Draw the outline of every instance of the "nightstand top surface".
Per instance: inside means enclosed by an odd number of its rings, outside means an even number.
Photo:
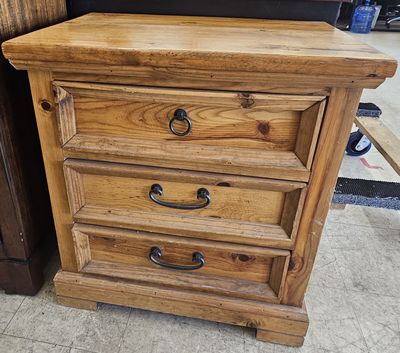
[[[394,75],[397,65],[396,61],[350,35],[321,22],[311,22],[171,16],[91,13],[87,15],[10,40],[3,44],[3,53],[16,67],[20,66],[29,67],[30,63],[45,63],[50,70],[57,70],[58,63],[69,63],[72,71],[74,64],[98,65],[120,67],[134,66],[212,70],[262,72],[299,75],[340,76],[363,78],[386,78]]]

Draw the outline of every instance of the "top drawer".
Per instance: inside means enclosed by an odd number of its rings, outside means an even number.
[[[62,143],[66,157],[96,159],[186,169],[295,180],[307,181],[325,104],[325,97],[309,96],[294,96],[168,89],[67,82],[54,82],[58,105],[57,109]]]

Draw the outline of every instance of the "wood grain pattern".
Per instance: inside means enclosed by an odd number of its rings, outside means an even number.
[[[20,60],[58,62],[67,62],[73,72],[75,63],[95,64],[124,67],[127,73],[130,66],[170,67],[218,70],[222,68],[229,71],[272,72],[284,74],[326,75],[360,77],[388,77],[395,73],[396,61],[344,33],[325,24],[309,22],[234,19],[213,19],[197,17],[109,14],[89,14],[76,19],[9,41],[3,45],[3,50],[9,61]],[[46,68],[56,71],[57,65],[47,66]]]
[[[62,87],[53,85],[53,89],[55,94],[56,111],[58,122],[61,146],[63,145],[71,139],[77,133],[74,100],[73,96]]]
[[[123,138],[114,138],[102,136],[86,136],[78,134],[66,143],[63,150],[65,158],[74,158],[136,164],[169,168],[206,171],[229,174],[247,175],[287,180],[308,181],[310,173],[294,153],[285,151],[262,151],[255,149],[247,149],[245,156],[242,148],[221,147],[216,151],[215,147],[204,145],[193,145],[189,150],[183,150],[181,142],[172,142],[163,145],[161,150],[159,142],[139,139],[135,140]]]
[[[285,285],[283,303],[290,305],[301,306],[311,273],[322,231],[336,182],[342,158],[361,95],[361,90],[352,90],[336,88],[332,91],[327,108],[322,128],[311,177],[295,244]]]
[[[264,302],[225,297],[199,292],[192,292],[170,288],[111,278],[94,276],[87,274],[78,274],[61,271],[55,276],[55,284],[58,295],[101,302],[128,306],[178,315],[199,318],[249,327],[254,327],[292,335],[305,336],[308,326],[308,318],[305,309],[282,305],[276,305]]]
[[[244,93],[162,89],[103,85],[76,84],[55,82],[57,88],[65,87],[73,97],[75,116],[66,112],[60,121],[62,129],[75,120],[79,134],[133,138],[134,139],[157,140],[161,142],[178,141],[187,148],[194,144],[204,144],[214,146],[227,146],[267,150],[290,151],[294,150],[301,116],[300,112],[305,110],[318,100],[322,100],[325,97],[305,96],[281,96]],[[177,109],[185,109],[193,126],[192,131],[187,136],[181,137],[174,135],[169,128],[169,123]],[[183,132],[186,127],[184,123],[174,122],[178,129]]]
[[[144,212],[136,212],[118,209],[111,212],[107,209],[98,207],[85,206],[73,217],[76,222],[136,230],[149,231],[166,234],[171,234],[181,236],[251,245],[272,247],[286,249],[293,249],[293,242],[279,225],[261,224],[257,224],[249,222],[227,220],[223,220],[211,218],[205,220],[198,217],[192,217],[188,215],[154,214],[149,217],[149,214]]]
[[[268,283],[253,282],[241,279],[234,279],[226,277],[207,275],[195,275],[181,271],[177,273],[169,270],[147,268],[147,267],[122,264],[111,262],[92,260],[82,269],[82,273],[136,281],[144,283],[148,282],[169,288],[175,288],[199,292],[205,292],[223,296],[248,299],[272,303],[279,303],[280,299]]]
[[[75,298],[62,296],[58,295],[57,300],[58,304],[65,306],[70,307],[87,310],[91,310],[93,311],[97,310],[97,302],[94,301]]]
[[[295,148],[295,152],[298,158],[300,159],[307,169],[311,169],[311,167],[318,138],[321,124],[325,108],[325,100],[315,104],[303,112],[300,121]]]
[[[121,155],[131,150],[133,160],[149,158],[144,147],[149,144],[156,144],[152,164],[165,162],[167,159],[179,166],[195,153],[201,153],[206,163],[222,165],[213,156],[232,160],[232,152],[237,151],[243,157],[276,151],[274,155],[259,155],[260,160],[268,157],[271,164],[271,157],[275,156],[275,167],[284,167],[279,152],[294,151],[309,169],[315,149],[315,141],[319,131],[322,109],[309,108],[325,99],[320,96],[296,96],[252,94],[246,93],[185,90],[106,85],[66,82],[55,82],[54,86],[59,95],[58,114],[63,144],[68,151],[72,148],[88,152],[88,146],[84,142],[77,146],[76,141],[90,139],[94,137],[108,140],[113,146],[101,145],[104,150],[97,152]],[[186,136],[176,136],[170,131],[169,123],[177,109],[185,109],[192,123],[192,131]],[[187,128],[185,123],[174,122],[175,127],[182,132]],[[247,174],[258,175],[257,171],[252,172],[251,163],[247,163]],[[185,153],[167,153],[176,147],[186,151]],[[123,147],[125,143],[129,144],[129,149],[115,150],[119,147]],[[293,153],[293,168],[297,158]],[[159,143],[165,145],[163,149],[158,148]],[[299,135],[299,125],[304,126]],[[227,162],[227,168],[231,169],[231,163]],[[74,135],[74,139],[65,145]],[[208,146],[203,150],[204,145]]]
[[[77,270],[80,271],[91,261],[91,251],[88,236],[82,233],[79,229],[73,228],[72,233],[76,258],[77,262]]]
[[[273,261],[271,269],[270,278],[268,284],[277,295],[280,299],[282,293],[289,264],[290,256],[285,257],[281,256],[279,257],[275,257]]]
[[[52,207],[62,266],[63,269],[70,271],[76,271],[77,269],[74,247],[71,234],[72,222],[72,218],[67,199],[67,194],[63,171],[63,166],[64,158],[60,147],[56,117],[54,108],[55,106],[54,97],[51,84],[52,78],[50,72],[30,71],[29,76],[33,100],[43,157],[45,165],[45,169]],[[42,105],[43,101],[48,103],[49,109],[43,109]]]
[[[28,1],[2,0],[1,4],[0,29],[0,42],[5,40],[37,29],[44,26],[53,24],[67,18],[66,2],[62,0],[32,0]]]
[[[330,96],[330,87],[339,84],[348,87],[354,87],[363,86],[371,88],[375,88],[383,82],[383,78],[367,79],[350,78],[345,81],[327,76],[308,76],[292,74],[283,76],[279,74],[260,72],[261,73],[224,71],[223,69],[212,71],[208,70],[172,68],[142,67],[131,67],[132,76],[127,76],[124,72],[114,68],[110,70],[103,66],[103,72],[100,68],[89,68],[85,65],[77,65],[73,72],[62,72],[62,70],[68,71],[67,67],[63,68],[63,63],[57,63],[57,71],[53,73],[54,80],[64,81],[87,82],[150,86],[214,90],[250,92],[260,92],[282,94],[294,94],[324,96]],[[28,67],[42,67],[43,63],[13,61],[14,65],[21,69]]]
[[[135,232],[110,228],[81,225],[77,224],[73,228],[74,237],[79,243],[87,242],[90,254],[89,260],[82,270],[87,273],[98,273],[116,276],[114,271],[119,270],[119,275],[123,278],[163,284],[169,286],[190,288],[194,290],[217,292],[223,294],[277,302],[281,292],[280,284],[286,273],[289,256],[288,251],[254,247],[168,236],[152,233]],[[148,257],[152,247],[158,247],[162,252],[161,261],[182,265],[192,265],[192,256],[194,252],[200,252],[204,255],[205,263],[203,268],[193,271],[166,270],[150,261]],[[83,255],[88,252],[86,247],[81,249]],[[274,285],[271,291],[270,283]]]
[[[299,347],[303,345],[304,341],[304,336],[291,335],[289,334],[275,332],[273,331],[257,329],[256,334],[256,338],[257,340],[286,345],[291,346]]]
[[[69,160],[65,164],[67,176],[72,174],[69,169],[78,174],[75,178],[76,182],[67,177],[67,182],[71,209],[79,209],[74,218],[90,217],[91,212],[97,213],[98,217],[108,213],[108,219],[116,226],[121,225],[121,217],[132,215],[129,228],[136,227],[141,230],[163,232],[187,236],[198,236],[204,233],[206,237],[211,237],[210,228],[212,224],[216,233],[227,237],[238,236],[244,231],[249,238],[269,237],[275,232],[268,233],[268,229],[275,227],[282,230],[279,239],[287,239],[291,236],[293,225],[296,221],[297,210],[303,201],[298,190],[289,183],[268,181],[211,174],[182,172],[173,170],[151,168]],[[150,199],[148,195],[153,184],[161,184],[164,190],[163,200],[180,204],[196,203],[196,193],[199,188],[204,187],[210,192],[211,204],[205,208],[194,210],[181,210],[160,206]],[[289,193],[282,191],[281,184],[291,189]],[[292,193],[298,195],[286,199],[286,195]],[[279,227],[283,217],[285,229]],[[178,222],[183,217],[186,222]],[[305,185],[298,183],[301,189]],[[86,200],[83,205],[79,200]],[[245,184],[248,179],[249,185]]]

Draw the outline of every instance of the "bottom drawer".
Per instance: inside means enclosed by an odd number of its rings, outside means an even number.
[[[234,244],[193,239],[95,226],[77,224],[72,228],[76,254],[81,272],[154,283],[162,285],[209,292],[250,299],[254,299],[277,303],[280,299],[289,259],[289,251],[238,245]]]

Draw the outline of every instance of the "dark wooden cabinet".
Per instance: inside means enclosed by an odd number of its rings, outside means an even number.
[[[55,234],[46,182],[27,75],[14,69],[0,54],[0,288],[9,293],[34,295],[43,283],[43,269],[55,246]],[[17,0],[0,0],[0,43],[11,38],[60,21],[66,18],[65,0],[35,0],[29,1]]]

